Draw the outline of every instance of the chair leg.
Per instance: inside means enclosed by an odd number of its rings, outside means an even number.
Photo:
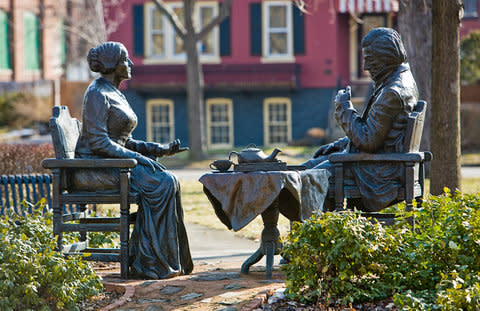
[[[85,231],[80,231],[80,236],[79,240],[82,242],[87,241],[87,232]],[[85,204],[81,204],[83,205],[80,205],[80,212],[85,214],[82,216],[85,217],[88,215],[86,214],[87,206]]]
[[[63,249],[63,218],[62,213],[63,215],[63,209],[59,201],[61,176],[60,174],[60,170],[56,169],[52,170],[53,198],[52,197],[53,220],[53,233],[57,238],[57,249],[60,253]]]
[[[343,167],[343,163],[336,163],[335,166],[335,196],[334,194],[335,200],[335,208],[337,211],[345,209],[344,208],[344,191],[343,178],[344,178],[343,174],[344,170]]]
[[[122,279],[128,279],[129,263],[129,204],[128,199],[129,189],[128,185],[129,171],[122,169],[120,173],[120,234],[120,254],[121,276]]]

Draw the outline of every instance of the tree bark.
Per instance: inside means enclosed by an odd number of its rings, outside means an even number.
[[[421,150],[430,150],[431,98],[431,89],[432,33],[432,0],[414,0],[402,0],[399,2],[398,23],[398,27],[404,43],[410,65],[419,90],[419,98],[428,102],[421,145]]]
[[[205,151],[206,147],[205,140],[205,129],[204,98],[204,85],[203,72],[199,58],[197,46],[197,41],[195,28],[193,22],[193,9],[194,2],[191,0],[184,0],[185,21],[186,35],[184,41],[187,57],[186,71],[187,73],[187,97],[188,117],[190,156],[193,160],[200,160],[205,158]]]
[[[434,156],[432,161],[430,179],[431,183],[430,190],[432,194],[437,195],[443,193],[443,188],[447,187],[452,190],[460,189],[460,105],[459,62],[459,33],[461,0],[433,0],[432,5],[432,82],[431,147]]]

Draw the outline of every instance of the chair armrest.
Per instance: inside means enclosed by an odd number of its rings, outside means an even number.
[[[107,159],[56,159],[51,158],[42,160],[42,166],[47,169],[77,168],[134,168],[137,164],[137,160],[129,158]]]
[[[427,158],[423,152],[419,152],[415,153],[388,153],[382,154],[360,153],[334,153],[328,156],[328,160],[332,163],[351,162],[423,162]],[[428,158],[431,158],[431,154],[429,152],[430,156]]]

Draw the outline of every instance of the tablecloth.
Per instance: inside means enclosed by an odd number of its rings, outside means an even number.
[[[277,199],[279,211],[290,220],[299,221],[309,218],[313,213],[321,211],[328,189],[328,178],[330,174],[326,169],[310,169],[301,171],[277,171],[240,173],[242,172],[207,173],[200,177],[199,181],[203,184],[205,193],[212,204],[219,219],[230,229],[237,231],[244,227],[270,206]]]

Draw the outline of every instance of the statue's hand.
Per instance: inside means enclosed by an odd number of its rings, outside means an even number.
[[[351,97],[351,87],[349,86],[347,86],[345,90],[342,89],[338,91],[335,100],[336,105],[350,101]]]
[[[172,155],[178,153],[180,149],[180,141],[179,139],[175,139],[175,140],[169,143],[166,147],[167,147],[165,151],[165,155]]]
[[[335,147],[333,143],[329,143],[321,146],[316,150],[313,156],[313,158],[317,158],[323,155],[326,155],[332,153]]]
[[[156,161],[148,157],[138,154],[139,155],[135,158],[139,164],[149,167],[152,170],[153,174],[156,170],[157,169],[163,170],[164,168]]]

